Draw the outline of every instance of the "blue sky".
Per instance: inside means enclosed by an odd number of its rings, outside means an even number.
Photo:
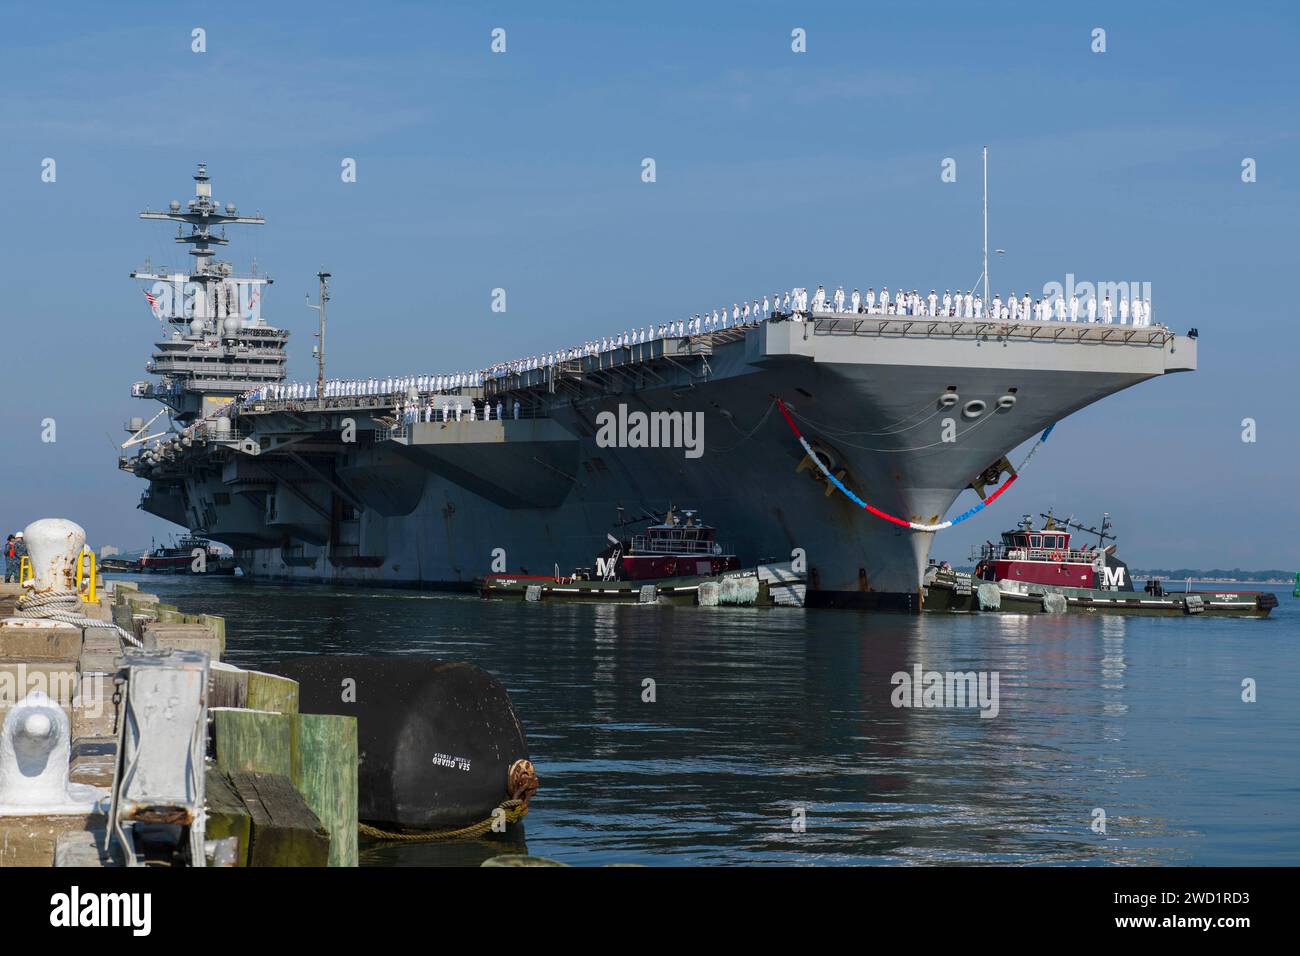
[[[146,408],[129,397],[158,328],[128,272],[147,257],[176,263],[168,226],[136,220],[137,211],[191,195],[194,163],[208,162],[217,198],[267,215],[267,227],[232,227],[231,258],[242,268],[252,255],[275,279],[263,317],[293,331],[291,374],[311,378],[313,313],[302,304],[322,263],[332,271],[331,374],[357,375],[462,369],[796,285],[954,287],[980,273],[980,146],[991,147],[991,245],[1008,250],[993,271],[995,289],[1039,289],[1049,280],[1150,281],[1157,319],[1200,332],[1200,370],[1123,392],[1064,421],[1013,496],[938,541],[936,554],[957,558],[1028,510],[1114,515],[1123,555],[1136,565],[1300,566],[1297,288],[1297,74],[1300,10],[1291,4],[973,4],[224,3],[198,14],[177,4],[8,5],[0,15],[0,195],[5,238],[0,277],[6,384],[0,427],[9,460],[0,479],[0,525],[61,513],[83,522],[94,544],[141,545],[170,527],[134,509],[143,483],[114,470],[122,422]],[[491,28],[507,29],[507,54],[489,53]],[[507,314],[489,311],[493,287],[508,292]],[[640,182],[641,158],[655,158],[658,182]],[[340,182],[342,158],[357,160],[358,182]],[[807,30],[808,53],[790,52],[793,28]],[[40,182],[42,158],[57,160],[57,183]],[[944,157],[957,159],[957,183],[939,181]],[[41,419],[56,419],[58,442],[41,443]],[[192,28],[206,29],[208,52],[190,52]],[[1242,158],[1257,160],[1258,182],[1241,183]],[[1258,421],[1258,442],[1240,441],[1242,418]],[[1105,54],[1089,50],[1094,27],[1107,30]]]

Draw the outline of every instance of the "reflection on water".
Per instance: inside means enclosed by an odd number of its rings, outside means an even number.
[[[443,594],[271,587],[228,580],[140,578],[142,586],[189,610],[226,614],[232,663],[263,666],[291,654],[352,652],[425,655],[473,661],[504,681],[521,713],[543,785],[525,827],[527,851],[573,863],[1140,863],[1295,864],[1300,861],[1300,612],[1288,594],[1270,621],[1088,616],[942,615],[917,618],[844,612],[507,604]],[[998,672],[999,716],[982,720],[977,709],[895,709],[892,675],[919,664],[927,671]],[[500,838],[449,845],[370,846],[363,860],[386,865],[470,864],[523,846]],[[1259,681],[1258,703],[1241,702],[1241,680]],[[1106,811],[1106,833],[1089,829],[1097,808]],[[791,828],[801,809],[807,820],[804,833]]]

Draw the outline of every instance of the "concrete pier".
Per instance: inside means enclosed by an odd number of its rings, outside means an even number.
[[[209,729],[202,785],[209,865],[357,865],[356,718],[298,715],[298,683],[277,675],[248,671],[224,663],[226,621],[215,615],[189,615],[126,582],[107,582],[92,604],[83,600],[74,615],[115,624],[134,637],[129,643],[112,627],[83,626],[23,615],[18,601],[26,589],[16,585],[0,585],[0,721],[34,691],[43,692],[66,716],[70,734],[69,783],[112,789],[123,742],[123,681],[136,704],[148,686],[130,687],[133,661],[205,661],[209,678],[200,706]],[[108,800],[90,812],[36,815],[0,812],[0,866],[112,866],[122,862],[108,840]],[[240,753],[239,765],[222,766],[223,757]],[[272,728],[269,736],[257,736],[264,726]]]

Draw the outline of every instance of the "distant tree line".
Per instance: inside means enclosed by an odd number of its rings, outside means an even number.
[[[1238,581],[1260,582],[1277,581],[1289,581],[1294,578],[1295,572],[1281,569],[1257,570],[1249,571],[1236,568],[1230,570],[1224,569],[1191,569],[1187,568],[1169,569],[1130,569],[1132,575],[1146,577],[1152,576],[1177,580],[1189,578],[1203,580],[1214,580],[1218,579]]]
[[[1208,581],[1217,580],[1243,582],[1268,583],[1288,583],[1294,580],[1297,569],[1293,570],[1274,569],[1253,571],[1216,569],[1144,569],[1130,568],[1130,572],[1133,576],[1141,578],[1154,577],[1169,580],[1181,580],[1188,579]],[[973,573],[974,565],[954,565],[955,570],[967,573]]]

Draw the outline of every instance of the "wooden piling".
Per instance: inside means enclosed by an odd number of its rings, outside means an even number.
[[[263,711],[226,708],[212,708],[215,762],[217,768],[227,773],[258,772],[278,774],[285,777],[292,777],[292,726],[289,718],[285,715]]]
[[[206,812],[205,839],[212,840],[233,837],[237,840],[236,866],[247,866],[251,832],[251,817],[245,805],[236,792],[228,775],[214,768],[209,768],[205,774],[205,796]]]
[[[261,773],[236,773],[231,776],[232,785],[249,812],[251,826],[248,866],[328,866],[330,854],[330,836],[287,776]]]
[[[250,709],[271,711],[283,714],[296,714],[299,710],[299,689],[297,681],[277,675],[255,671],[248,671],[246,706]]]
[[[298,714],[290,718],[293,731],[292,759],[294,784],[330,834],[329,866],[358,866],[357,846],[358,818],[358,744],[356,717],[310,714]]]

